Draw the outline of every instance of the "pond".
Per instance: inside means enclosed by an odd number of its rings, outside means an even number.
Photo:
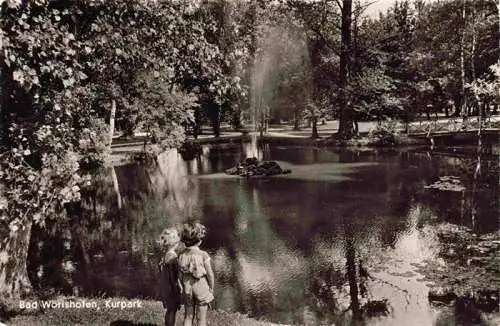
[[[481,177],[473,179],[477,158],[453,153],[437,154],[415,150],[355,151],[265,145],[258,150],[259,158],[276,160],[292,170],[292,174],[264,179],[249,179],[224,175],[223,171],[242,161],[251,150],[246,144],[223,149],[207,146],[199,157],[186,161],[175,151],[161,154],[158,166],[146,167],[134,164],[116,167],[96,176],[96,186],[86,191],[82,204],[72,209],[73,217],[68,222],[70,231],[56,232],[57,237],[45,236],[45,249],[31,250],[31,275],[38,273],[39,287],[77,288],[81,295],[102,295],[132,297],[157,297],[156,286],[158,251],[155,241],[164,227],[181,224],[191,218],[199,220],[208,227],[208,235],[202,246],[211,254],[216,276],[215,308],[244,313],[252,317],[283,324],[306,325],[351,325],[349,307],[363,310],[370,303],[386,303],[388,313],[365,319],[361,325],[437,325],[442,310],[427,303],[428,286],[418,268],[428,259],[436,258],[440,245],[434,226],[438,223],[447,222],[470,227],[479,234],[498,230],[499,195],[498,160],[483,159]],[[438,191],[425,187],[444,176],[457,176],[465,186],[462,191]],[[63,264],[53,263],[56,256]]]

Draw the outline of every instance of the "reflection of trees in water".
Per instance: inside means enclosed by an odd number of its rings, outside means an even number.
[[[370,292],[368,283],[370,276],[365,267],[363,266],[356,248],[352,240],[355,236],[349,231],[350,226],[346,224],[346,237],[344,241],[345,264],[343,269],[331,264],[319,272],[315,273],[308,287],[308,294],[306,298],[308,309],[316,313],[308,318],[316,323],[323,321],[332,322],[336,325],[347,325],[351,326],[358,325],[365,325],[365,319],[370,317],[383,316],[387,315],[390,310],[387,298],[377,298],[377,296]]]
[[[66,293],[78,292],[81,285],[82,280],[87,278],[91,259],[89,253],[92,249],[90,245],[91,239],[87,236],[88,230],[98,229],[109,211],[117,213],[117,205],[103,206],[102,203],[113,203],[114,192],[112,182],[104,177],[104,172],[100,171],[95,178],[96,182],[90,187],[82,189],[82,201],[78,203],[66,204],[66,211],[67,217],[63,222],[56,224],[49,220],[44,228],[34,227],[29,249],[28,268],[32,282],[39,291],[62,291]]]
[[[480,149],[475,156],[452,153],[442,153],[438,155],[428,155],[429,159],[439,166],[439,175],[428,181],[429,185],[422,197],[423,201],[433,210],[441,222],[446,221],[452,224],[439,224],[437,228],[439,256],[442,262],[428,261],[421,271],[440,291],[432,291],[432,297],[443,301],[446,296],[455,297],[454,310],[440,313],[434,325],[463,324],[482,324],[480,310],[498,309],[498,259],[494,258],[499,250],[493,245],[498,241],[499,183],[499,166],[498,157],[484,157]]]
[[[355,249],[353,245],[352,238],[353,235],[346,231],[346,246],[345,250],[346,260],[346,265],[347,277],[349,285],[349,292],[351,301],[350,308],[355,318],[359,319],[361,316],[360,304],[358,294],[359,296],[359,289],[357,273],[356,260],[356,254]],[[365,286],[362,287],[365,288]]]
[[[189,162],[183,161],[176,151],[167,152],[159,156],[157,164],[149,167],[133,164],[116,167],[112,170],[103,170],[93,176],[93,185],[82,192],[82,201],[72,209],[68,229],[74,230],[69,240],[76,249],[85,252],[84,259],[76,256],[71,258],[67,251],[61,254],[45,255],[42,260],[40,251],[33,249],[32,275],[36,275],[37,265],[42,261],[49,277],[54,280],[43,283],[57,286],[61,282],[55,280],[64,276],[51,267],[64,264],[63,259],[73,259],[79,270],[86,273],[77,281],[85,294],[98,294],[121,295],[130,297],[154,295],[158,257],[159,253],[155,241],[163,228],[181,223],[190,217],[201,218],[201,213],[198,209],[200,192],[197,181],[193,182],[190,176],[205,172],[212,172],[214,167],[227,165],[226,161],[232,160],[231,156],[224,156],[222,151],[209,151]],[[55,242],[60,243],[61,233],[48,236]],[[54,250],[46,239],[43,251]],[[213,159],[221,161],[217,165]],[[119,204],[120,198],[122,203],[121,208]]]
[[[59,229],[48,231],[35,226],[32,231],[28,262],[28,270],[30,279],[35,290],[41,293],[50,293],[56,289],[67,294],[78,292],[78,288],[75,284],[75,279],[79,279],[86,274],[86,254],[81,245],[72,246],[72,235],[70,231],[66,232]]]
[[[372,251],[377,248],[394,247],[400,235],[410,227],[418,227],[422,216],[429,215],[423,209],[415,221],[409,218],[424,184],[423,179],[427,170],[415,175],[416,170],[408,164],[408,157],[402,156],[398,163],[389,163],[367,173],[360,172],[357,176],[361,180],[320,187],[311,187],[305,191],[309,195],[302,199],[302,205],[296,209],[305,210],[296,214],[305,218],[300,225],[302,232],[292,232],[292,234],[304,234],[304,238],[311,237],[324,235],[327,239],[329,234],[344,242],[344,270],[330,260],[340,258],[333,257],[326,262],[315,267],[311,272],[311,281],[308,287],[308,305],[317,315],[317,319],[326,319],[342,325],[357,325],[363,323],[361,316],[383,315],[389,312],[388,301],[371,293],[369,281],[382,283],[407,296],[407,291],[395,285],[377,279],[370,275],[369,267],[375,267],[373,262],[362,267],[360,259],[364,256],[369,262],[372,254],[381,255]],[[307,212],[330,204],[333,208],[327,213],[330,223],[321,224],[321,219],[307,220]],[[273,226],[278,234],[292,244],[286,231],[289,219],[274,221]],[[314,202],[309,202],[307,198],[314,198]],[[347,297],[349,304],[342,303]],[[298,184],[299,193],[304,193]],[[311,247],[308,251],[314,253]]]
[[[430,184],[438,179],[438,177],[449,176],[457,177],[466,188],[462,191],[444,191],[437,189],[426,189],[426,191],[422,196],[422,200],[435,210],[438,217],[442,220],[456,224],[471,227],[475,231],[481,233],[495,231],[498,227],[498,219],[500,187],[498,182],[499,178],[499,165],[498,159],[482,159],[478,157],[449,154],[442,154],[438,155],[431,155],[429,160],[433,162],[437,167],[438,174],[426,181]],[[415,154],[417,159],[424,154]]]
[[[45,244],[45,253],[32,249],[32,276],[36,274],[36,262],[45,261],[47,256],[57,257],[45,271],[57,280],[40,280],[40,286],[66,287],[69,292],[73,285],[65,283],[62,266],[65,260],[74,261],[78,275],[73,274],[74,284],[83,288],[83,292],[95,294],[99,292],[127,296],[149,296],[155,287],[156,249],[153,241],[164,226],[181,222],[189,216],[200,218],[209,227],[209,236],[204,246],[213,251],[219,285],[218,302],[235,310],[251,312],[256,316],[300,322],[307,318],[314,320],[332,320],[344,325],[355,324],[350,313],[341,314],[351,303],[353,310],[362,311],[365,303],[383,299],[371,295],[369,281],[361,277],[360,259],[369,255],[372,248],[395,247],[400,237],[410,226],[409,215],[419,207],[417,224],[423,222],[431,206],[441,218],[446,207],[459,207],[460,198],[440,198],[429,196],[424,187],[441,175],[456,173],[465,163],[414,153],[399,153],[397,157],[363,157],[313,150],[303,160],[360,160],[387,161],[379,166],[359,171],[354,180],[340,183],[316,183],[283,179],[278,182],[234,180],[192,180],[189,176],[204,172],[208,173],[233,165],[239,154],[207,151],[205,155],[184,163],[175,155],[168,155],[160,159],[159,166],[148,168],[132,165],[115,168],[116,182],[109,170],[95,177],[96,185],[84,191],[84,200],[74,208],[69,222],[71,249],[64,249],[64,236],[61,232],[52,240],[47,236],[40,236]],[[498,192],[498,170],[488,173],[489,162],[483,161],[475,199],[467,203],[470,212],[472,202],[477,204],[477,225],[485,225],[484,216],[499,206],[490,201]],[[323,257],[318,253],[317,243],[335,243],[331,255]],[[296,307],[297,302],[304,302],[305,296],[308,306],[302,311]],[[366,261],[366,269],[369,274],[373,265]],[[121,210],[117,201],[121,196],[123,205]],[[464,179],[473,181],[464,171]],[[492,206],[484,210],[486,201]]]
[[[45,230],[37,230],[38,237],[33,237],[30,252],[30,266],[31,276],[40,287],[51,288],[71,292],[69,286],[79,288],[87,295],[106,293],[110,295],[137,296],[151,296],[155,286],[158,252],[155,240],[163,228],[184,221],[186,217],[195,213],[193,207],[197,206],[197,191],[193,191],[194,184],[187,177],[188,172],[185,165],[179,165],[177,157],[167,156],[159,159],[159,165],[150,168],[137,165],[127,165],[100,171],[94,175],[92,186],[82,190],[82,201],[68,206],[68,219],[66,225],[52,232]],[[120,198],[122,202],[121,210],[119,204]]]
[[[262,194],[258,190],[255,183],[249,183],[239,179],[203,183],[203,188],[207,196],[202,204],[205,215],[203,221],[208,227],[210,236],[205,245],[215,251],[214,260],[215,269],[218,281],[223,283],[217,287],[224,289],[229,287],[233,289],[232,295],[226,295],[224,291],[217,299],[217,307],[245,312],[254,317],[263,317],[283,321],[297,321],[300,313],[296,311],[296,304],[302,296],[303,287],[296,276],[301,273],[305,258],[299,255],[284,244],[278,239],[269,224],[269,219],[262,198]]]

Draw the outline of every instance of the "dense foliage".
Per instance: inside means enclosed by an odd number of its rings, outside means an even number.
[[[17,297],[30,289],[25,266],[32,224],[45,225],[49,219],[57,221],[65,218],[65,208],[69,203],[80,199],[80,189],[90,184],[85,170],[103,165],[111,144],[115,115],[121,131],[132,133],[137,127],[146,131],[150,139],[160,143],[163,147],[177,147],[184,138],[185,127],[193,121],[193,109],[197,108],[202,98],[211,97],[218,103],[225,103],[223,99],[238,82],[225,75],[225,61],[218,45],[209,41],[208,33],[216,27],[198,17],[195,10],[177,2],[152,3],[141,1],[82,1],[69,3],[64,1],[35,1],[27,3],[2,2],[1,83],[2,96],[1,109],[0,213],[2,241],[0,245],[0,279],[2,296],[6,299]],[[204,88],[193,86],[188,80],[202,79]]]

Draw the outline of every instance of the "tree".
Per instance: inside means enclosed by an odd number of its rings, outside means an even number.
[[[474,80],[473,75],[482,76],[487,72],[487,68],[498,59],[498,38],[496,10],[491,1],[466,1],[465,22],[462,16],[463,2],[459,0],[441,2],[429,2],[417,1],[413,3],[406,1],[398,2],[385,13],[380,15],[378,19],[365,20],[358,30],[361,43],[355,47],[362,50],[362,66],[371,70],[379,70],[390,79],[394,89],[392,96],[398,100],[400,107],[398,117],[408,122],[415,118],[418,114],[425,113],[430,117],[431,110],[437,113],[443,111],[447,114],[452,103],[455,107],[455,115],[461,112],[462,103],[467,99],[468,103],[476,102],[469,89],[462,90],[462,72],[465,79],[465,86]],[[465,61],[461,70],[461,57]]]
[[[396,93],[396,87],[392,78],[388,76],[380,68],[365,68],[363,72],[352,78],[347,88],[347,92],[348,98],[353,107],[356,127],[358,119],[369,120],[375,119],[381,122],[389,117],[393,119],[401,115],[402,109],[401,102]],[[355,128],[357,133],[359,128]]]
[[[101,123],[88,103],[92,100],[92,91],[82,83],[87,78],[77,57],[84,51],[84,46],[68,29],[64,22],[69,12],[34,3],[18,7],[3,3],[1,23],[3,35],[3,50],[1,55],[3,132],[1,141],[0,180],[0,215],[2,240],[0,244],[0,293],[2,309],[9,308],[23,295],[29,293],[31,288],[26,269],[27,251],[33,223],[43,225],[48,218],[61,218],[60,213],[68,202],[79,199],[81,187],[86,180],[79,170],[80,162],[89,152],[85,144],[94,140],[93,129]]]
[[[165,136],[165,146],[176,146],[184,137],[183,126],[191,117],[191,109],[197,106],[198,94],[193,94],[184,82],[188,79],[204,78],[214,85],[223,76],[217,47],[207,42],[204,24],[177,2],[159,4],[141,1],[72,2],[43,0],[15,5],[7,1],[2,3],[2,14],[0,20],[2,37],[1,66],[1,113],[2,129],[0,146],[0,232],[2,239],[0,246],[0,295],[2,307],[8,306],[31,291],[26,268],[27,251],[33,225],[63,224],[70,203],[80,199],[80,190],[89,183],[85,169],[104,165],[105,152],[109,147],[112,130],[108,124],[114,114],[120,119],[131,113],[136,116],[131,128],[140,123],[153,135]],[[219,83],[221,95],[227,84]]]
[[[497,108],[500,103],[500,63],[490,66],[490,74],[485,74],[484,78],[478,78],[468,85],[475,97],[478,103],[481,103],[483,107],[481,111],[484,116],[485,107],[490,107],[488,106],[493,105]]]
[[[209,119],[216,137],[220,136],[220,125],[226,117],[233,116],[233,113],[240,110],[238,106],[243,102],[247,92],[246,88],[241,81],[246,69],[245,63],[249,54],[248,49],[249,36],[247,26],[246,13],[248,9],[244,4],[226,0],[202,1],[189,20],[199,26],[207,43],[206,48],[211,50],[211,62],[202,61],[194,62],[189,73],[184,76],[184,88],[189,91],[197,90],[200,100],[200,107],[196,113],[196,130],[200,128],[203,116]]]
[[[354,133],[353,126],[353,116],[351,104],[348,100],[346,90],[350,75],[350,63],[351,37],[352,13],[352,0],[343,0],[341,10],[342,14],[341,37],[340,63],[339,72],[339,125],[338,136],[342,139],[348,139],[352,137]]]
[[[436,80],[440,83],[445,101],[452,100],[455,107],[454,115],[468,114],[462,110],[475,101],[466,86],[473,79],[486,73],[489,66],[493,64],[498,58],[498,32],[495,27],[496,21],[496,10],[491,1],[447,1],[449,2],[421,4],[416,8],[416,16],[414,36],[414,49],[411,55],[411,64],[418,69],[417,79],[419,82]]]
[[[96,10],[95,18],[81,29],[81,38],[85,39],[89,53],[92,57],[87,59],[92,65],[89,69],[90,82],[95,84],[102,100],[100,105],[110,111],[104,115],[113,116],[113,108],[118,108],[116,114],[119,124],[127,135],[133,135],[135,129],[140,125],[152,126],[151,117],[159,119],[156,124],[162,124],[168,114],[169,106],[161,108],[159,97],[175,97],[173,90],[187,74],[193,74],[191,66],[203,60],[210,64],[210,59],[201,48],[207,44],[199,24],[188,20],[189,15],[183,14],[184,9],[180,4],[168,3],[153,4],[141,2],[108,1],[97,8],[88,7],[84,15]],[[175,114],[172,122],[182,124],[185,119]],[[194,108],[193,104],[184,108],[186,112]],[[182,133],[178,133],[178,139],[182,139]],[[153,102],[155,110],[150,109]],[[173,105],[172,110],[177,110]]]
[[[148,71],[138,74],[134,87],[139,90],[137,100],[141,108],[138,112],[139,129],[146,131],[150,139],[155,143],[161,145],[159,151],[168,148],[179,148],[184,139],[185,126],[194,122],[193,109],[198,108],[198,97],[194,94],[190,93],[186,93],[171,87],[167,80]]]
[[[319,107],[315,105],[315,104],[311,102],[306,105],[306,108],[304,113],[304,117],[309,123],[312,128],[311,138],[315,139],[319,138],[318,127],[317,128],[318,120],[327,118],[326,117],[328,108],[326,107]]]
[[[331,103],[338,107],[337,114],[339,118],[339,124],[338,137],[346,139],[351,138],[354,134],[353,124],[354,118],[353,106],[349,99],[348,89],[349,82],[352,77],[353,70],[363,66],[362,61],[356,61],[354,67],[353,62],[357,54],[357,50],[352,43],[352,36],[353,14],[356,24],[366,6],[358,5],[354,13],[352,1],[334,1],[324,0],[315,2],[297,1],[287,1],[288,6],[292,8],[301,21],[305,28],[308,41],[308,48],[312,69],[313,91],[313,98],[321,99],[328,92]],[[338,40],[340,33],[340,43]]]

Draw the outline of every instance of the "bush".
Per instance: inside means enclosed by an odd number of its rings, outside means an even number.
[[[396,121],[390,120],[378,123],[375,129],[371,130],[368,135],[369,141],[370,139],[370,144],[380,146],[394,146],[397,142],[397,136],[398,134]]]

